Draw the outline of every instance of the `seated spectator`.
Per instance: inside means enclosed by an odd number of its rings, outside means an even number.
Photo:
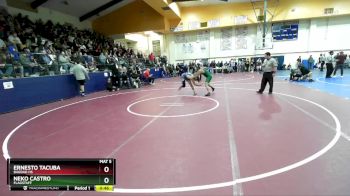
[[[108,62],[108,56],[107,52],[101,52],[98,59],[99,62],[97,67],[98,67],[99,70],[105,70],[107,66]]]
[[[123,65],[120,70],[121,74],[122,87],[124,85],[128,86],[126,87],[129,88],[130,88],[130,80],[128,76],[128,75],[127,71],[128,72],[126,67]]]
[[[99,63],[103,64],[104,66],[107,62],[107,57],[106,56],[102,51],[99,56]]]
[[[11,33],[8,37],[8,41],[13,44],[19,49],[22,49],[23,47],[23,45],[19,37],[18,37],[16,32],[11,32]]]
[[[148,80],[148,82],[152,85],[156,84],[154,83],[155,79],[151,73],[150,75],[150,70],[148,67],[144,72],[143,74],[146,80]]]
[[[7,53],[5,48],[3,48],[1,49],[0,58],[0,78],[5,78],[10,77],[13,71],[13,67],[11,61],[11,59],[9,55],[6,55],[9,53]]]
[[[140,76],[135,69],[134,71],[133,69],[131,77],[132,79],[132,84],[134,88],[140,88],[141,84]]]
[[[5,42],[0,38],[0,49],[1,49],[5,48],[6,50],[6,46],[7,47]]]
[[[45,67],[45,69],[49,71],[49,75],[56,75],[60,74],[60,68],[59,64],[57,60],[57,56],[52,54],[40,54],[36,59],[39,64],[40,65],[44,65]]]
[[[24,69],[20,62],[20,55],[15,46],[11,43],[9,43],[8,48],[8,54],[7,59],[11,59],[11,62],[13,66],[16,71],[19,71],[19,75],[20,77],[24,77]]]
[[[309,82],[313,82],[312,76],[312,72],[303,66],[304,65],[299,64],[297,69],[293,70],[293,69],[291,70],[290,79],[292,81],[308,80]]]
[[[72,67],[72,63],[70,63],[70,59],[66,54],[64,51],[62,51],[58,58],[59,65],[61,66],[61,69],[64,74],[68,74],[69,72],[70,67]]]
[[[37,74],[39,71],[39,67],[34,57],[28,48],[27,48],[23,50],[25,51],[25,53],[20,55],[20,62],[22,66],[23,66],[25,71],[27,70],[29,75]]]
[[[87,54],[88,53],[84,53],[83,56],[85,67],[86,67],[91,71],[96,70],[96,66],[95,66],[93,57],[92,56]]]

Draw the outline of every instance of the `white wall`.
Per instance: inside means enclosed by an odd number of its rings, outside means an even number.
[[[164,36],[162,35],[157,34],[153,32],[149,32],[148,36],[143,33],[131,33],[125,34],[125,39],[135,41],[136,43],[136,47],[135,49],[142,52],[146,54],[151,54],[149,53],[153,52],[153,48],[152,41],[159,40],[160,42],[161,51],[161,55],[164,55]]]
[[[195,52],[191,54],[185,53],[181,48],[182,43],[175,43],[175,38],[174,34],[170,34],[166,35],[166,39],[168,48],[168,55],[170,63],[174,63],[178,60],[187,59],[206,58],[250,56],[261,55],[268,51],[272,53],[272,54],[285,55],[285,64],[294,64],[296,60],[300,55],[302,59],[306,59],[312,54],[316,60],[320,53],[326,53],[330,50],[342,50],[346,51],[350,50],[350,16],[337,16],[339,17],[319,18],[299,21],[299,26],[298,39],[293,41],[285,41],[273,42],[273,49],[257,50],[255,48],[256,41],[259,41],[257,37],[260,33],[257,25],[252,25],[248,26],[248,33],[246,37],[248,44],[246,49],[235,49],[235,42],[237,38],[235,34],[235,28],[232,28],[233,34],[232,43],[233,49],[228,51],[220,51],[221,29],[214,29],[210,30],[210,39],[207,43],[210,49],[208,53],[201,53]],[[193,37],[198,32],[188,32],[184,33],[189,40],[189,43],[193,42]]]
[[[53,23],[61,23],[59,24],[69,23],[78,28],[79,29],[92,29],[91,24],[91,22],[89,21],[80,22],[78,18],[76,17],[65,14],[42,7],[39,7],[37,13],[24,10],[8,6],[8,12],[13,15],[17,15],[18,13],[22,13],[22,15],[28,15],[28,17],[33,21],[37,21],[35,20],[41,19],[45,22],[50,19]]]
[[[310,33],[312,35],[310,40],[309,45],[311,51],[327,50],[350,49],[350,16],[340,16],[342,17],[330,18],[326,18],[311,20],[311,24]]]
[[[148,41],[148,37],[142,34],[138,33],[129,33],[125,35],[125,39],[135,41],[136,43],[136,49],[143,52],[147,52],[151,49],[152,49],[149,45]]]

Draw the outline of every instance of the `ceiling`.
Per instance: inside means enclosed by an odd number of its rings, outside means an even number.
[[[199,0],[195,1],[192,1],[180,2],[177,4],[181,7],[190,7],[201,6],[214,5],[218,5],[230,3],[236,3],[249,2],[254,1],[252,2],[258,1],[262,1],[260,0],[229,0],[225,1],[217,0]]]
[[[48,0],[43,4],[39,6],[43,7],[73,16],[78,17],[78,18],[90,12],[103,5],[112,1],[113,0]],[[179,7],[191,7],[200,6],[217,5],[231,3],[238,3],[256,1],[263,1],[261,0],[229,0],[225,1],[217,0],[196,0],[192,1],[179,2],[177,3]],[[105,15],[118,9],[134,1],[141,1],[139,0],[122,0],[121,2],[114,5],[101,12],[100,13],[89,18],[86,20],[94,20],[99,17]],[[29,4],[36,0],[20,0]],[[151,0],[151,2],[154,1],[164,1],[162,0]]]
[[[91,11],[111,1],[112,0],[48,0],[48,1],[41,5],[39,6],[51,9],[69,15],[73,16],[78,17],[78,18]],[[121,7],[134,1],[135,0],[125,0],[119,3],[118,3],[99,13],[99,16],[95,16],[88,19],[86,20],[91,20],[95,19],[100,16],[105,15],[111,12],[116,10]],[[31,3],[35,1],[36,0],[22,0],[22,1],[30,4]]]

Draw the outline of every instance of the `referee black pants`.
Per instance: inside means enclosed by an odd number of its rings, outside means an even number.
[[[333,65],[332,63],[326,63],[326,67],[327,71],[326,74],[326,78],[330,78],[333,71],[334,70]]]
[[[268,81],[269,85],[269,93],[272,93],[273,91],[273,73],[271,72],[264,72],[263,75],[261,83],[261,88],[260,86],[259,92],[263,93],[262,92],[264,91]]]
[[[323,60],[321,63],[321,67],[320,71],[323,71],[325,63]]]

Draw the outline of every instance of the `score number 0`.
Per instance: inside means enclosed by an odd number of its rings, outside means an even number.
[[[109,163],[113,163],[112,162],[111,160],[100,160],[99,163],[105,164],[109,162]],[[104,173],[108,173],[110,170],[111,169],[107,166],[106,165],[103,169]],[[107,184],[108,184],[110,179],[107,177],[104,178],[104,183]]]
[[[110,170],[108,166],[105,166],[103,170],[105,173],[108,173],[109,171]],[[109,178],[107,177],[104,178],[104,183],[107,184],[109,183]]]

